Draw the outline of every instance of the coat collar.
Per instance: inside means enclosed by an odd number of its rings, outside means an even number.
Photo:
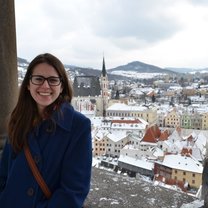
[[[70,105],[72,104],[67,103],[63,103],[60,108],[59,110],[55,110],[53,114],[52,115],[52,119],[55,121],[56,125],[60,126],[63,129],[69,132],[71,131],[73,118],[74,116],[74,108]],[[33,134],[34,133],[35,135],[39,135],[40,128],[39,124],[34,130],[34,132],[32,133],[32,131],[29,137],[29,144],[30,148],[36,155],[40,155],[40,150],[39,145],[37,141],[37,139],[31,139],[33,138]]]
[[[74,108],[67,102],[66,102],[62,104],[59,110],[57,110],[53,113],[52,117],[55,121],[58,126],[59,124],[59,126],[67,131],[71,131],[73,118],[74,116]]]

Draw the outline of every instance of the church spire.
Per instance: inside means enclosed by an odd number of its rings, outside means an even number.
[[[103,59],[102,72],[102,76],[105,77],[106,77],[107,71],[106,73],[105,60],[103,55]]]
[[[108,97],[109,99],[108,92],[108,78],[105,65],[105,60],[103,55],[103,62],[101,75],[100,79],[101,83],[102,99],[103,103],[103,115],[105,118],[106,114],[106,110],[108,106]]]

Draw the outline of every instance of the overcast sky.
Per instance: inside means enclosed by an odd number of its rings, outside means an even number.
[[[102,59],[104,54],[107,69],[126,64],[133,61],[139,61],[161,67],[178,67],[201,68],[208,67],[208,0],[58,0],[37,0],[33,1],[23,0],[15,0],[17,42],[17,51],[18,57],[24,58],[30,61],[40,53],[49,52],[55,55],[65,64],[69,64],[84,67],[92,67],[98,69],[102,69]]]

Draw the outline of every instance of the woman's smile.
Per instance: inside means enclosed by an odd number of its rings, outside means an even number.
[[[54,67],[46,63],[42,63],[40,64],[39,64],[35,67],[31,76],[31,79],[28,86],[28,90],[29,90],[32,97],[35,101],[37,105],[39,113],[42,114],[43,110],[57,99],[62,91],[62,83],[59,81],[58,85],[50,85],[52,81],[53,82],[58,80],[56,79],[60,77]]]

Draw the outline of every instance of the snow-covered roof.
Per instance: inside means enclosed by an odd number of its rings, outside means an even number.
[[[181,170],[192,172],[198,173],[202,173],[203,169],[203,167],[201,163],[193,159],[192,157],[182,156],[178,154],[176,155],[165,155],[164,159],[162,163],[165,166],[176,169]]]
[[[144,111],[148,109],[147,107],[143,106],[130,106],[123,103],[116,103],[107,108],[107,111]]]
[[[207,137],[205,137],[205,135],[201,132],[202,133],[198,133],[200,134],[198,135],[196,140],[195,143],[198,148],[199,148],[202,152],[203,148],[205,148],[207,141]]]
[[[101,140],[108,134],[109,134],[109,131],[101,129],[99,129],[99,131],[98,129],[94,135],[95,138],[96,136],[96,139]]]
[[[192,156],[195,157],[198,161],[202,161],[203,159],[202,153],[199,148],[192,148]]]
[[[164,151],[157,147],[155,147],[150,150],[153,152],[153,156],[155,156],[157,158],[161,156],[164,156]]]
[[[106,118],[100,117],[93,117],[89,118],[91,119],[92,126],[96,128],[109,128],[113,129],[130,130],[144,130],[149,123],[144,120],[145,119],[140,118],[126,117],[123,118],[119,117],[104,117]]]
[[[107,134],[106,136],[112,141],[116,143],[117,142],[125,138],[126,136],[126,132],[124,131],[119,131],[121,132],[111,133]]]
[[[154,166],[154,164],[150,162],[144,160],[136,159],[132,157],[120,155],[119,159],[118,160],[118,161],[128,164],[138,167],[149,170],[153,170]]]

